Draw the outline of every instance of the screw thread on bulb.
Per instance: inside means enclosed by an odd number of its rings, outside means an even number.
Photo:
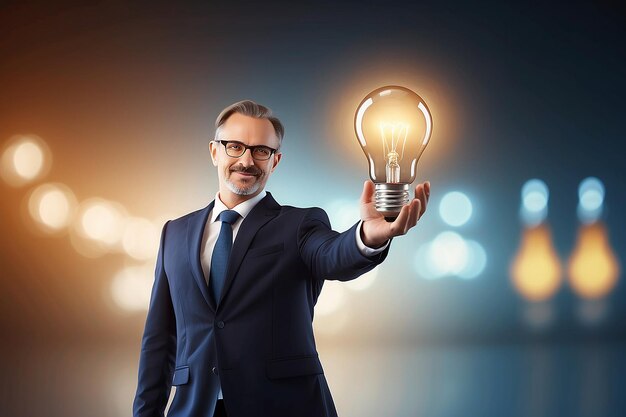
[[[375,207],[380,213],[384,215],[387,220],[392,220],[397,217],[402,207],[409,203],[409,184],[375,183]]]

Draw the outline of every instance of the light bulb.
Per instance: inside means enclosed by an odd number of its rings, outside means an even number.
[[[568,272],[570,283],[574,291],[581,297],[588,299],[599,299],[604,297],[616,286],[619,275],[619,264],[617,258],[610,245],[606,228],[603,224],[597,222],[590,225],[582,225],[579,234],[576,245],[568,264]]]
[[[535,302],[547,300],[553,296],[561,285],[561,266],[552,242],[551,233],[547,226],[542,224],[524,231],[520,248],[511,266],[511,276],[513,284],[519,293],[528,300]]]
[[[375,208],[390,220],[398,216],[402,206],[409,203],[409,185],[415,181],[417,163],[430,139],[432,131],[432,120],[430,112],[423,99],[414,92],[402,86],[386,86],[377,89],[368,94],[358,106],[355,117],[355,127],[356,135],[368,161],[370,178],[375,184]]]

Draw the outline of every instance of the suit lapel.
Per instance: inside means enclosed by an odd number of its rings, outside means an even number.
[[[221,296],[220,301],[224,299],[230,288],[243,259],[254,237],[260,228],[280,212],[280,206],[273,198],[269,192],[266,196],[253,208],[243,221],[238,232],[234,242],[229,261],[225,284]]]
[[[188,243],[190,250],[190,260],[192,272],[202,294],[206,301],[214,312],[216,309],[216,305],[209,293],[209,289],[205,279],[201,263],[202,240],[204,229],[208,218],[208,214],[212,211],[214,204],[214,200],[205,208],[197,212],[190,218],[188,228]]]

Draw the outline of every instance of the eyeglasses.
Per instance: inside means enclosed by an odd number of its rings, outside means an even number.
[[[264,145],[260,145],[250,146],[242,143],[238,141],[218,140],[214,140],[214,142],[218,142],[224,145],[227,156],[238,158],[242,156],[248,148],[250,149],[252,158],[259,161],[268,160],[277,150]]]

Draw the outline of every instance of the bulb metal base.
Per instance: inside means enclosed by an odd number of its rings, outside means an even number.
[[[392,221],[397,217],[403,206],[409,203],[409,184],[393,183],[375,183],[375,207],[377,211],[384,215],[388,221]]]

